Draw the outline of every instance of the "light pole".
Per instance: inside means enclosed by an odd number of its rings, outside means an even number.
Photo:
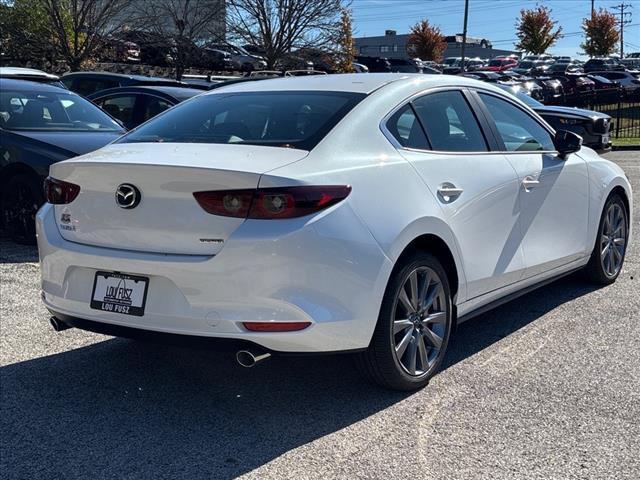
[[[463,31],[463,35],[461,51],[461,71],[464,72],[466,63],[465,54],[467,35],[468,10],[469,4],[469,0],[465,0],[464,17]]]

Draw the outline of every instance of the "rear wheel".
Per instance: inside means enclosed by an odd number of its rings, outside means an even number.
[[[2,217],[4,227],[11,239],[17,243],[31,245],[36,244],[35,227],[35,217],[39,208],[44,202],[43,190],[37,177],[24,174],[19,174],[12,177],[7,183],[4,188],[1,201]]]
[[[595,245],[588,264],[585,269],[588,278],[595,283],[606,285],[614,283],[621,271],[625,256],[628,237],[628,217],[625,204],[619,194],[612,194],[605,204],[600,221]]]
[[[379,319],[369,348],[359,356],[359,363],[364,373],[377,383],[385,387],[400,390],[412,390],[425,386],[441,365],[448,344],[452,323],[452,310],[450,290],[446,274],[438,259],[429,253],[419,252],[407,258],[395,271],[388,285],[382,304]]]

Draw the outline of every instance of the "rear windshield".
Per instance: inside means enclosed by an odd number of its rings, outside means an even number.
[[[118,143],[159,142],[182,143],[239,144],[285,147],[310,150],[366,95],[349,92],[289,91],[272,91],[268,92],[236,92],[202,95],[179,105],[138,128],[121,139]]]

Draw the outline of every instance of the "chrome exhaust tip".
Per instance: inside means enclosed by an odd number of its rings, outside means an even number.
[[[50,323],[54,330],[54,331],[59,332],[72,328],[71,326],[66,323],[63,322],[55,317],[51,317],[50,319]]]
[[[262,351],[258,352],[254,352],[247,350],[241,350],[236,353],[236,359],[239,364],[245,368],[249,368],[253,367],[259,363],[264,361],[270,358],[271,354],[267,352]]]

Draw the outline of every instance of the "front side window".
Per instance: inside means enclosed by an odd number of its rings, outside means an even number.
[[[120,131],[123,129],[115,121],[90,102],[75,94],[52,92],[22,91],[3,90],[0,94],[0,126],[9,130],[37,130],[60,131]]]
[[[267,91],[263,92],[236,92],[202,95],[182,103],[122,138],[120,143],[160,142],[183,143],[239,144],[296,148],[310,150],[366,95],[350,92],[300,91]]]
[[[477,121],[469,105],[460,91],[445,91],[426,95],[412,102],[415,110],[425,130],[432,149],[438,151],[465,152],[471,152],[488,151],[487,144]]]
[[[489,94],[479,93],[480,96],[486,106],[494,121],[507,151],[554,151],[555,149],[552,138],[550,133],[532,117],[521,109],[506,101]]]

